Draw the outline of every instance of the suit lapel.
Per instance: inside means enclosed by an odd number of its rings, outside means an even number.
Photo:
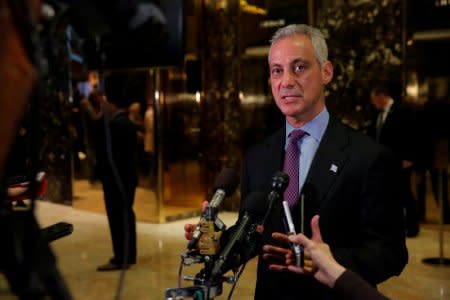
[[[390,126],[391,128],[392,119],[393,115],[397,109],[397,104],[394,102],[392,106],[390,107],[385,120],[381,129],[381,136],[383,136],[386,131],[389,131]],[[381,137],[380,140],[382,140]]]
[[[303,191],[307,199],[314,199],[316,209],[320,208],[320,204],[326,196],[333,183],[339,175],[345,164],[347,157],[343,150],[349,143],[349,138],[347,133],[347,129],[334,118],[330,116],[330,120],[312,163],[306,179]]]

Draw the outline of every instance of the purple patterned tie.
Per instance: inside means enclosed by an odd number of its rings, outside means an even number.
[[[289,143],[286,150],[283,170],[289,177],[289,184],[287,188],[284,193],[284,200],[288,202],[290,209],[297,203],[299,195],[299,162],[300,150],[297,143],[306,133],[302,130],[293,130],[290,135]]]

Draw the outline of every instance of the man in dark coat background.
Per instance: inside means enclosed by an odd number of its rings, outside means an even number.
[[[127,268],[136,263],[136,222],[133,207],[135,192],[138,183],[137,158],[137,135],[135,127],[129,119],[127,109],[129,107],[128,94],[119,76],[115,75],[106,79],[106,91],[107,101],[104,105],[102,122],[105,126],[104,136],[96,139],[100,142],[97,146],[100,175],[103,186],[105,204],[110,230],[113,248],[113,257],[104,265],[98,266],[97,271],[109,271]]]
[[[387,147],[392,150],[402,167],[401,177],[397,181],[402,188],[402,201],[405,212],[405,228],[407,237],[414,237],[418,235],[419,231],[419,220],[417,210],[417,202],[412,192],[411,179],[414,164],[418,155],[419,147],[419,132],[414,121],[414,113],[412,109],[405,104],[394,100],[391,96],[392,92],[390,91],[387,83],[378,83],[373,88],[371,94],[371,102],[377,111],[367,132],[375,141]]]

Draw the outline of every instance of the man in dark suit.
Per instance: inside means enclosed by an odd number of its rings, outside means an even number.
[[[379,145],[363,134],[344,125],[328,113],[325,104],[325,86],[333,79],[333,66],[327,59],[327,46],[323,35],[319,30],[305,25],[290,25],[278,30],[273,37],[269,55],[270,81],[275,102],[286,118],[285,124],[274,134],[261,143],[249,149],[245,156],[241,186],[241,198],[243,202],[252,191],[269,191],[272,175],[287,167],[284,158],[286,149],[291,145],[291,133],[300,128],[305,134],[296,142],[299,152],[297,201],[290,209],[298,233],[302,227],[306,236],[311,236],[310,221],[315,214],[320,215],[323,242],[328,243],[334,256],[339,263],[358,274],[374,285],[400,273],[407,262],[407,252],[405,244],[402,209],[397,197],[398,193],[395,179],[400,170],[391,151]],[[314,280],[312,276],[316,268],[306,251],[303,274],[291,274],[287,266],[293,263],[281,202],[277,204],[264,224],[263,235],[264,245],[259,254],[255,299],[340,299],[336,293]],[[185,237],[190,238],[195,227],[187,225]],[[295,183],[295,179],[291,178],[289,184]]]
[[[129,267],[136,263],[136,223],[133,208],[134,198],[138,180],[136,159],[137,151],[137,135],[135,127],[130,120],[126,109],[129,105],[127,94],[122,87],[121,78],[111,77],[106,83],[106,88],[108,100],[103,107],[104,113],[102,120],[106,126],[104,138],[98,137],[99,144],[97,150],[99,154],[98,161],[101,179],[103,186],[105,204],[110,230],[114,255],[109,262],[98,267],[97,271],[111,271]]]
[[[411,179],[413,164],[416,159],[418,148],[417,142],[418,132],[415,128],[414,123],[414,118],[412,109],[404,104],[394,101],[386,84],[377,84],[373,89],[371,93],[371,103],[376,108],[377,112],[372,121],[367,133],[377,142],[391,149],[402,166],[401,176],[398,180],[398,184],[402,186],[402,201],[405,212],[405,222],[406,236],[411,237],[417,236],[419,232],[419,221],[416,201],[412,192]]]
[[[407,262],[407,251],[405,246],[402,209],[397,196],[399,192],[395,179],[400,170],[391,152],[363,135],[343,125],[327,112],[324,87],[333,79],[333,68],[331,62],[327,60],[327,47],[322,34],[316,29],[302,25],[293,25],[281,29],[274,35],[269,55],[270,78],[273,96],[278,107],[286,117],[286,124],[276,133],[247,152],[243,167],[242,188],[242,200],[252,191],[267,190],[272,175],[283,168],[283,157],[291,131],[300,128],[307,134],[298,142],[300,151],[300,165],[299,188],[304,200],[304,212],[302,221],[299,202],[290,209],[298,232],[303,222],[305,235],[311,236],[309,222],[315,213],[320,215],[323,241],[329,244],[336,260],[347,268],[357,273],[374,285],[400,273]],[[263,238],[266,244],[263,249],[263,259],[259,259],[255,299],[338,299],[337,295],[306,275],[313,273],[316,269],[306,253],[304,275],[296,275],[285,272],[286,265],[280,263],[285,255],[292,255],[285,240],[282,207],[278,204],[264,227]]]

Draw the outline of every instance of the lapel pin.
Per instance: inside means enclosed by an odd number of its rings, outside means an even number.
[[[336,173],[337,173],[338,167],[334,164],[333,163],[330,167],[330,171]]]

